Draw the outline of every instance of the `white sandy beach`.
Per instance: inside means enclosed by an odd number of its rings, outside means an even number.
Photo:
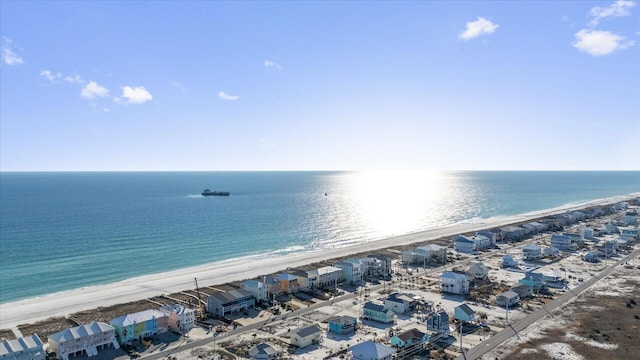
[[[562,207],[523,215],[454,225],[352,246],[276,256],[257,256],[220,262],[164,273],[133,278],[123,281],[106,285],[94,286],[7,303],[0,305],[0,328],[5,329],[21,324],[26,324],[56,316],[66,316],[75,312],[148,298],[194,288],[194,278],[197,278],[200,286],[211,286],[255,277],[262,274],[278,273],[289,267],[293,268],[319,261],[346,256],[356,253],[432,240],[457,234],[535,219],[545,216],[595,205],[611,204],[640,194],[633,194],[588,202],[580,205]]]

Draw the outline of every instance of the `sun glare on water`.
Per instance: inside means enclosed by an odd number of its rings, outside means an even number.
[[[399,235],[414,231],[426,222],[425,217],[433,216],[437,210],[451,195],[451,188],[447,181],[448,177],[445,173],[421,171],[378,171],[357,173],[350,176],[348,184],[349,192],[352,196],[351,201],[351,213],[359,218],[361,226],[367,227],[369,233],[381,236]]]

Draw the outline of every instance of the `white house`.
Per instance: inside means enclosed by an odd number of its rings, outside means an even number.
[[[455,250],[460,252],[467,253],[471,253],[478,250],[485,249],[491,246],[492,244],[491,240],[487,237],[483,235],[476,235],[470,236],[460,235],[456,235],[453,240],[453,245]]]
[[[444,292],[456,294],[467,294],[469,291],[469,284],[466,275],[452,272],[443,272],[440,277],[441,283],[441,290]]]
[[[432,263],[430,262],[445,264],[448,256],[446,256],[447,250],[445,247],[435,244],[428,244],[421,247],[417,247],[414,251],[422,257],[422,262],[427,263]]]
[[[321,341],[322,337],[322,330],[315,325],[310,325],[312,326],[305,327],[292,332],[290,339],[292,345],[302,348],[313,344],[317,344]]]
[[[373,341],[368,340],[360,343],[349,347],[353,359],[360,360],[391,360],[395,351],[393,348],[385,346]]]
[[[479,279],[479,280],[487,278],[488,274],[488,267],[481,262],[475,262],[470,264],[466,272],[469,278],[474,279]]]
[[[392,310],[395,314],[403,314],[407,312],[415,309],[417,303],[416,296],[412,294],[400,293],[391,293],[385,300],[385,308]]]
[[[348,260],[341,261],[334,264],[335,267],[341,269],[341,280],[349,283],[353,283],[358,284],[364,282],[364,277],[366,270],[366,263],[365,263],[359,259],[346,259]]]
[[[515,260],[514,260],[512,256],[508,254],[507,254],[503,256],[502,261],[502,266],[503,268],[516,267],[518,266],[518,262]]]
[[[170,329],[181,334],[185,334],[189,332],[195,325],[195,311],[178,304],[173,304],[160,307],[160,311],[165,313],[169,315],[168,324]]]
[[[252,347],[249,351],[249,356],[251,360],[274,360],[278,359],[278,354],[276,350],[272,346],[268,344],[263,342]]]
[[[540,246],[533,244],[528,244],[522,248],[523,259],[526,260],[537,260],[541,258],[542,256],[542,249]]]
[[[61,331],[48,336],[49,350],[55,353],[58,359],[68,360],[70,355],[74,357],[85,354],[90,357],[98,354],[99,349],[110,347],[120,348],[117,340],[115,327],[105,323],[93,321],[93,322]]]
[[[261,281],[251,279],[249,280],[245,280],[242,285],[242,288],[249,293],[258,301],[263,301],[265,302],[269,300],[268,285]]]
[[[335,288],[339,281],[342,273],[342,269],[332,266],[324,267],[308,271],[307,270],[308,284],[308,288],[311,290],[315,289],[330,288]]]
[[[0,342],[0,359],[21,360],[45,360],[46,356],[43,343],[39,337],[36,334],[28,336],[4,341]]]

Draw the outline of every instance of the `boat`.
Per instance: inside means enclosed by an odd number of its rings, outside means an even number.
[[[219,191],[211,191],[210,189],[206,189],[200,194],[203,196],[229,196],[230,194],[229,192]]]

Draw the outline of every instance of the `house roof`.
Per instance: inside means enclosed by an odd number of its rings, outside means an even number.
[[[75,327],[66,329],[51,335],[48,338],[60,343],[89,336],[115,330],[113,326],[105,323],[93,321],[93,322]]]
[[[256,345],[249,350],[249,355],[253,357],[257,356],[262,354],[270,357],[275,356],[277,355],[277,351],[270,345],[264,342],[257,345]]]
[[[341,324],[352,324],[357,321],[357,319],[353,317],[349,316],[339,316],[328,320],[330,322],[328,323]]]
[[[371,302],[366,302],[363,307],[366,309],[374,311],[383,312],[387,311],[383,305],[378,304]]]
[[[195,310],[187,308],[179,304],[171,304],[169,305],[165,305],[160,308],[161,311],[169,312],[177,314],[182,314],[192,312]]]
[[[132,325],[138,323],[142,323],[154,319],[165,317],[169,316],[168,315],[158,310],[153,309],[147,310],[130,314],[128,314],[112,320],[110,322],[113,326],[122,327]]]
[[[446,248],[444,247],[439,245],[433,244],[427,244],[427,245],[420,247],[416,248],[426,251],[443,251],[441,250]]]
[[[471,316],[475,314],[475,312],[465,303],[464,303],[460,305],[455,308],[462,310],[466,315]]]
[[[293,333],[303,338],[317,333],[320,333],[321,331],[316,325],[312,325],[307,327],[305,327],[297,330]]]
[[[466,276],[462,274],[461,274],[448,271],[447,272],[443,272],[440,276],[442,278],[459,279],[464,278],[466,281]]]
[[[354,356],[357,355],[361,358],[370,359],[378,359],[382,358],[387,357],[395,353],[394,349],[380,344],[372,341],[365,341],[358,344],[354,345],[348,348],[352,351]]]
[[[480,262],[476,262],[471,264],[470,264],[468,269],[467,272],[475,271],[488,272],[488,268],[484,263]]]
[[[253,296],[249,292],[243,289],[235,289],[225,292],[211,294],[210,296],[215,298],[223,304],[233,302],[243,298],[249,297]]]
[[[541,250],[541,247],[537,245],[533,244],[528,244],[521,249],[526,250],[530,250],[537,251]]]
[[[518,293],[515,292],[511,290],[504,292],[496,296],[499,297],[504,297],[508,299],[512,299],[516,297],[519,297]]]
[[[404,341],[405,341],[418,338],[418,339],[422,339],[424,337],[425,333],[422,332],[415,328],[413,328],[398,335],[397,336],[397,337]]]
[[[343,271],[339,268],[332,266],[326,266],[320,268],[311,270],[306,273],[311,274],[313,274],[322,275],[336,272],[340,272]]]
[[[283,273],[278,275],[277,278],[282,280],[291,281],[296,280],[297,278],[296,276],[291,274]]]
[[[388,296],[386,300],[394,302],[406,303],[410,303],[415,301],[415,295],[411,294],[401,293],[393,293]]]
[[[4,357],[10,355],[8,354],[20,353],[27,350],[41,350],[43,344],[38,335],[35,334],[17,339],[13,339],[2,342],[0,342],[0,357]]]

